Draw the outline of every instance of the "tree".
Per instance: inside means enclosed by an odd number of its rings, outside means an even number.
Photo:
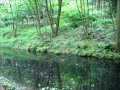
[[[103,5],[103,0],[96,0],[96,6],[98,10],[101,9],[102,9]]]
[[[100,9],[100,0],[96,0],[96,5],[97,9]]]
[[[58,34],[59,28],[60,18],[62,5],[62,0],[58,0],[58,10],[57,17],[55,19],[56,22],[53,21],[54,18],[53,15],[54,17],[53,13],[52,4],[51,0],[48,2],[48,0],[45,0],[46,6],[46,10],[48,18],[49,23],[52,31],[52,36],[57,36]],[[54,22],[56,26],[54,28]]]
[[[13,32],[12,33],[15,38],[17,35],[17,22],[15,21],[17,21],[15,17],[14,16],[15,14],[13,8],[12,9],[12,4],[10,3],[13,3],[9,1],[9,5],[11,13],[11,16],[13,20],[12,21],[12,30]],[[17,16],[19,15],[17,14],[15,15]]]
[[[116,38],[116,48],[115,46],[116,50],[116,51],[120,51],[120,0],[117,0],[117,25]]]
[[[61,12],[62,2],[62,0],[58,0],[58,13],[57,17],[56,30],[56,34],[55,32],[56,36],[58,35],[59,25]]]
[[[45,0],[46,7],[46,11],[47,13],[48,19],[52,32],[52,36],[54,36],[54,30],[53,25],[53,21],[51,13],[51,11],[49,11],[49,9],[48,0]],[[52,10],[51,5],[51,0],[50,3],[50,10]]]

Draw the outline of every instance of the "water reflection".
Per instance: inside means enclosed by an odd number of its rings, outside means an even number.
[[[61,55],[57,56],[52,54],[46,55],[47,54],[34,55],[36,54],[31,54],[24,52],[20,51],[6,50],[0,49],[1,50],[0,55],[0,76],[3,76],[18,83],[22,85],[25,85],[34,88],[34,90],[42,90],[43,88],[47,88],[44,90],[50,90],[49,87],[51,88],[55,88],[53,90],[78,90],[120,90],[120,63],[118,62],[113,62],[109,60],[104,60],[93,58],[85,58],[77,56],[71,55]]]

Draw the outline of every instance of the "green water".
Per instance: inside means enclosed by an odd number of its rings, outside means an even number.
[[[32,89],[24,89],[27,90],[120,90],[120,63],[115,61],[103,59],[94,58],[82,57],[76,55],[64,54],[60,55],[48,54],[34,54],[18,50],[5,49],[1,48],[0,49],[0,74],[1,78],[2,76],[12,81],[24,86],[30,87]]]

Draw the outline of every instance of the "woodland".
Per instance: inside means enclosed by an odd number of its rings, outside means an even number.
[[[0,0],[0,90],[120,90],[120,0]]]
[[[120,59],[120,0],[0,0],[0,47],[6,47],[10,48],[26,50],[30,52],[34,52],[37,53],[41,52],[46,53],[56,53],[54,54],[68,53],[82,56],[95,57],[102,58],[100,57],[116,59]]]

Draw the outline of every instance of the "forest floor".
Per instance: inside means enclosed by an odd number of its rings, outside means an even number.
[[[36,29],[31,25],[22,25],[21,27],[20,25],[17,31],[17,36],[15,37],[13,37],[13,34],[11,30],[11,26],[9,26],[4,28],[0,28],[0,47],[7,47],[11,48],[27,50],[33,52],[38,52],[36,53],[42,52],[46,53],[51,52],[57,54],[65,53],[76,54],[81,56],[85,56],[94,57],[115,59],[119,60],[120,58],[120,53],[116,52],[115,53],[114,46],[114,42],[108,39],[100,38],[98,37],[94,39],[95,38],[91,38],[85,39],[85,36],[82,32],[81,34],[81,29],[74,29],[67,31],[60,31],[58,36],[54,37],[55,38],[51,37],[50,31],[47,31],[47,32],[43,29],[42,33],[39,35],[39,39]]]

